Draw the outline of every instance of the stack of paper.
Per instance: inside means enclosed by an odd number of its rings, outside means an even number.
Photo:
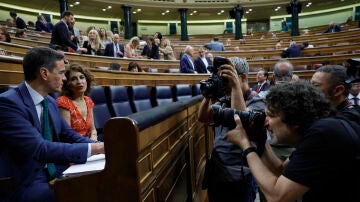
[[[64,177],[65,176],[69,176],[81,174],[93,171],[96,171],[103,170],[105,165],[105,155],[103,154],[97,154],[99,155],[94,155],[88,158],[86,163],[84,164],[75,164],[71,166],[63,172]]]

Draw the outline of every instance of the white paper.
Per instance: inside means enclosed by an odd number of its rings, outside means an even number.
[[[88,158],[86,163],[84,164],[76,164],[72,165],[62,173],[64,174],[62,175],[67,176],[74,175],[88,172],[92,171],[96,171],[103,170],[105,165],[105,155],[103,154],[97,154],[99,155],[94,155]]]

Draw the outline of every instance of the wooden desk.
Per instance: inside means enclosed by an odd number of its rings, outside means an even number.
[[[133,202],[143,201],[152,202],[175,201],[193,201],[200,190],[205,161],[210,149],[207,140],[210,134],[206,133],[203,125],[197,121],[197,112],[201,99],[194,97],[190,101],[177,102],[155,108],[125,117],[118,117],[108,120],[104,127],[104,136],[106,163],[104,170],[90,174],[74,177],[59,179],[54,182],[54,187],[57,201],[76,202],[83,201],[92,202],[99,201],[112,202],[116,201]],[[152,117],[154,121],[148,120]]]

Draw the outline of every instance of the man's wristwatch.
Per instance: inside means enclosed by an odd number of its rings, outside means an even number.
[[[245,158],[246,160],[247,155],[252,152],[256,152],[257,151],[256,147],[252,146],[250,147],[249,147],[243,151],[242,155],[244,159]]]

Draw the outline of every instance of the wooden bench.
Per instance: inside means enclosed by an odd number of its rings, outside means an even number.
[[[338,45],[326,47],[319,47],[303,49],[301,54],[305,57],[312,57],[317,56],[332,55],[337,52],[342,51],[346,51],[346,54],[354,52],[359,50],[360,52],[360,43],[349,43],[351,44],[343,45]],[[254,57],[262,57],[265,59],[270,59],[275,56],[277,57],[281,57],[282,51],[283,50],[259,50],[257,51],[233,51],[213,52],[209,52],[212,53],[214,57],[215,56],[232,57],[240,57],[245,58],[248,60],[253,60]]]
[[[201,185],[205,162],[210,150],[209,133],[205,129],[205,125],[197,121],[197,113],[202,97],[196,96],[189,100],[161,106],[125,117],[118,117],[108,120],[104,127],[104,138],[106,162],[104,170],[82,175],[57,179],[53,182],[57,201],[75,202],[84,201],[90,202],[101,201],[127,201],[138,202],[143,201],[152,202],[175,201],[194,201],[201,192]]]
[[[179,60],[171,61],[159,60],[137,59],[113,58],[110,57],[85,55],[66,53],[65,56],[70,62],[79,63],[89,68],[103,67],[110,66],[110,63],[115,62],[120,63],[122,67],[127,67],[128,63],[132,61],[136,61],[138,63],[142,66],[147,66],[153,68],[158,69],[158,72],[166,72],[173,68],[179,68]],[[294,65],[307,65],[310,70],[314,64],[341,64],[345,61],[350,58],[360,58],[360,52],[355,52],[357,53],[339,55],[323,56],[310,57],[294,58],[288,58]],[[28,46],[23,46],[4,42],[0,42],[0,47],[6,50],[11,54],[13,50],[14,55],[23,54],[27,52],[30,47]],[[251,60],[248,61],[251,68],[256,68],[260,67],[269,71],[279,59],[265,59],[263,60],[257,60],[259,61]],[[240,57],[242,55],[237,55]]]
[[[139,85],[155,86],[160,85],[168,85],[172,86],[176,84],[189,84],[193,85],[198,83],[204,79],[208,79],[209,75],[207,74],[192,74],[170,73],[146,73],[124,72],[112,71],[106,70],[102,70],[90,68],[91,71],[95,78],[96,85],[101,85],[105,86],[112,85],[126,85],[124,86]],[[0,86],[16,85],[23,81],[24,77],[22,67],[22,58],[13,57],[5,56],[0,56]],[[313,70],[307,70],[303,71],[294,71],[301,78],[306,79],[310,79],[315,71]],[[249,83],[253,85],[256,81],[256,72],[249,72]],[[276,64],[276,59],[271,62]],[[333,56],[336,57],[342,57],[340,56]],[[270,76],[272,74],[270,71]]]

